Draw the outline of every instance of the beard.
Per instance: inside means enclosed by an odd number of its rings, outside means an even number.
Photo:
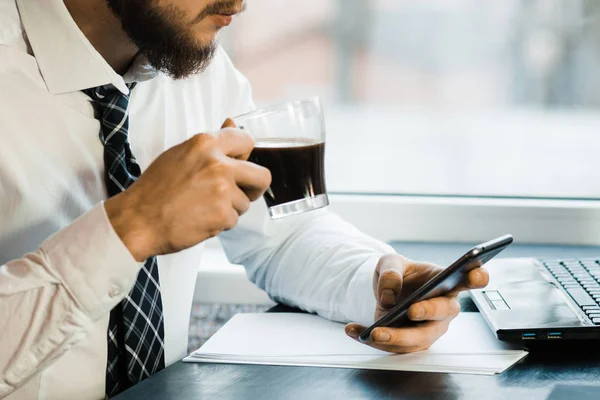
[[[173,5],[166,7],[160,7],[156,4],[156,0],[107,0],[109,7],[121,23],[123,30],[139,49],[139,53],[145,57],[154,69],[168,75],[174,79],[181,79],[204,71],[212,60],[217,49],[217,42],[200,43],[194,36],[190,28],[185,27],[186,16],[184,12]],[[202,13],[208,15],[215,10],[214,5]]]

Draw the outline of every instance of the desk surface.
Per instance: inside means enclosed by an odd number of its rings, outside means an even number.
[[[404,398],[449,399],[546,399],[557,384],[581,385],[600,385],[600,343],[563,349],[536,351],[503,374],[495,376],[482,376],[455,374],[444,374],[316,368],[238,365],[187,364],[179,362],[117,397],[118,400],[137,399],[151,400],[156,399],[271,399],[399,399]],[[410,257],[432,260],[443,264],[450,257],[463,252],[465,245],[446,245],[442,246],[401,244],[395,244],[396,249]],[[572,247],[518,246],[508,256],[535,255],[545,257],[587,257],[600,254],[600,249]],[[464,298],[463,310],[473,310],[473,304]],[[593,395],[589,398],[599,399],[600,395]]]
[[[486,399],[545,399],[551,392],[555,384],[598,385],[600,378],[599,357],[582,354],[531,354],[524,361],[498,376],[484,376],[405,372],[293,367],[226,365],[192,364],[177,363],[119,396],[118,400],[133,399],[244,399],[382,399],[416,398],[439,399]]]

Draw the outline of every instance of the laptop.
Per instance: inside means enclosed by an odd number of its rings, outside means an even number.
[[[520,259],[497,259],[490,262],[487,266],[490,276],[490,284],[484,289],[471,291],[470,295],[485,319],[500,340],[513,342],[536,341],[600,339],[600,259],[591,259],[547,260],[518,258]]]

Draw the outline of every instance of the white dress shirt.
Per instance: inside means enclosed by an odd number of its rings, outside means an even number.
[[[107,198],[104,180],[103,150],[91,100],[80,90],[110,83],[126,93],[125,81],[139,81],[130,102],[130,143],[143,170],[162,152],[200,132],[216,132],[225,119],[253,109],[250,86],[221,48],[206,72],[181,81],[174,81],[139,64],[123,77],[115,73],[80,31],[61,0],[0,0],[0,396],[14,399],[100,399],[105,396],[106,334],[110,311],[130,290],[140,268],[112,228],[101,203]],[[263,200],[254,204],[235,229],[220,236],[231,263],[244,264],[251,279],[277,301],[296,306],[334,320],[372,323],[375,305],[371,279],[378,257],[393,250],[387,245],[366,236],[328,211],[317,211],[275,223],[269,220]],[[195,281],[203,248],[202,244],[179,253],[158,258],[165,322],[165,361],[168,366],[186,354],[189,320]]]

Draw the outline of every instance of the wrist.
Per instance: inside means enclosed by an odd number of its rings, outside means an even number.
[[[109,220],[113,228],[121,240],[130,252],[137,262],[142,262],[154,254],[153,243],[151,230],[149,225],[146,221],[143,214],[139,212],[139,208],[130,194],[126,191],[109,199],[104,202],[104,207]]]

